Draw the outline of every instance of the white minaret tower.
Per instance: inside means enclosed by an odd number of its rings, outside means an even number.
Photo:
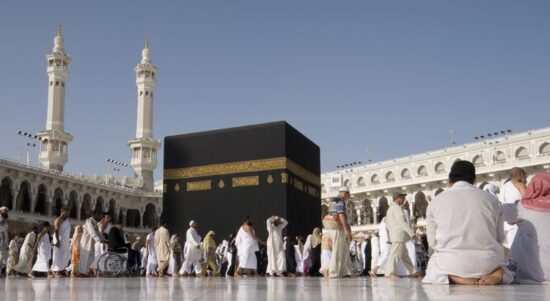
[[[160,141],[153,138],[153,94],[156,82],[157,68],[152,64],[150,51],[147,38],[142,53],[142,60],[135,68],[136,75],[137,95],[137,118],[136,137],[128,142],[132,154],[131,165],[135,174],[144,190],[150,191],[154,191],[154,185],[153,172],[157,165],[157,152],[160,147]]]
[[[39,157],[42,166],[46,168],[61,171],[63,170],[63,166],[68,162],[68,143],[72,141],[73,137],[64,131],[65,93],[66,82],[68,75],[68,66],[71,61],[71,57],[63,51],[63,38],[61,32],[61,26],[59,26],[54,40],[54,46],[52,52],[46,54],[48,79],[48,101],[46,126],[45,130],[36,135],[42,139],[41,149]]]

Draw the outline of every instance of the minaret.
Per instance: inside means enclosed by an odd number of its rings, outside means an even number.
[[[153,94],[156,82],[157,68],[152,64],[151,57],[151,52],[148,44],[148,40],[145,40],[145,46],[142,52],[142,58],[140,63],[135,67],[137,91],[137,115],[136,138],[127,142],[132,154],[131,165],[134,171],[135,176],[139,179],[142,188],[147,191],[154,191],[154,185],[153,172],[157,165],[157,152],[160,147],[160,141],[153,138]]]
[[[63,166],[68,162],[68,143],[72,141],[73,137],[64,131],[65,93],[66,82],[68,75],[68,66],[71,61],[71,57],[63,51],[63,38],[61,32],[61,26],[59,26],[54,40],[54,46],[52,52],[46,54],[48,81],[48,96],[47,117],[45,130],[37,134],[41,139],[42,143],[39,158],[42,166],[46,168],[61,171],[63,170]]]

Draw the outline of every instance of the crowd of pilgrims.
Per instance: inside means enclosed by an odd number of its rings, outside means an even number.
[[[427,208],[426,219],[426,233],[415,233],[413,223],[407,210],[405,194],[399,192],[393,195],[393,201],[380,224],[378,231],[359,240],[353,240],[350,226],[346,216],[346,202],[350,197],[350,189],[342,186],[337,197],[331,200],[328,214],[322,218],[323,229],[315,228],[308,236],[284,237],[283,233],[289,222],[282,217],[273,216],[264,221],[269,235],[265,241],[256,236],[251,219],[246,216],[237,232],[216,244],[216,234],[211,230],[201,239],[198,221],[190,221],[185,237],[176,234],[170,235],[166,222],[161,220],[159,229],[154,229],[143,239],[138,237],[131,243],[121,223],[111,223],[111,217],[104,213],[92,213],[85,223],[72,228],[68,220],[68,211],[64,207],[52,226],[47,221],[33,228],[32,232],[17,234],[9,241],[7,232],[8,209],[0,207],[0,267],[3,275],[14,277],[100,277],[98,267],[101,256],[107,252],[124,253],[127,258],[128,275],[154,277],[196,277],[219,276],[232,277],[255,276],[291,277],[298,276],[322,276],[330,278],[385,275],[389,279],[424,276],[423,283],[485,285],[520,283],[542,283],[550,281],[550,183],[550,172],[537,173],[527,184],[525,172],[520,168],[514,168],[500,189],[489,183],[480,189],[474,185],[476,177],[474,164],[465,160],[453,163],[449,177],[449,188],[434,198]]]

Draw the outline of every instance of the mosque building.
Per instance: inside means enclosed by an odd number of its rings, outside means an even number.
[[[10,208],[10,231],[28,230],[29,225],[45,221],[52,221],[64,206],[69,208],[71,224],[80,224],[94,211],[109,212],[114,221],[122,221],[129,233],[138,234],[149,232],[151,228],[157,226],[159,217],[162,211],[162,191],[155,187],[153,173],[157,165],[157,157],[161,142],[153,137],[153,101],[156,79],[158,71],[151,58],[151,51],[146,40],[141,61],[135,68],[137,92],[137,116],[136,137],[128,141],[131,157],[130,164],[134,172],[134,177],[116,177],[110,174],[103,176],[91,176],[71,174],[63,170],[69,159],[69,145],[74,138],[65,126],[65,90],[68,83],[69,65],[73,59],[65,50],[60,26],[54,38],[54,46],[51,52],[46,55],[46,68],[48,79],[47,115],[45,129],[37,134],[27,134],[38,139],[40,146],[39,157],[40,167],[16,160],[0,159],[0,205]]]

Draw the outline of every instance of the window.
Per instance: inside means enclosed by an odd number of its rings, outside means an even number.
[[[405,168],[406,169],[403,169],[401,173],[401,177],[404,179],[408,179],[412,177],[411,176],[409,169]]]
[[[521,147],[516,150],[516,158],[519,159],[525,159],[529,158],[529,154],[528,150],[524,147]]]
[[[498,163],[502,163],[506,162],[506,155],[501,151],[497,151],[494,156],[494,161]]]
[[[395,180],[395,178],[393,172],[392,173],[391,171],[387,173],[386,176],[386,181],[389,182],[394,182]]]
[[[439,162],[437,163],[436,164],[434,170],[437,174],[440,174],[445,172],[445,165],[444,167],[443,163]]]
[[[426,166],[422,165],[418,168],[417,172],[418,176],[427,176],[428,174],[428,172]]]

